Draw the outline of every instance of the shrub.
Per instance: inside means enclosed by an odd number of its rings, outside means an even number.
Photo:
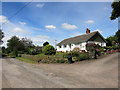
[[[46,47],[44,46],[49,45],[49,41],[48,43],[47,41],[43,43],[43,47]]]
[[[9,53],[9,56],[14,58],[18,56],[17,51],[11,51],[13,52]]]
[[[55,48],[51,45],[46,45],[43,49],[43,53],[46,55],[52,55],[56,54],[56,52]]]
[[[4,57],[8,55],[6,53],[2,53],[2,57]],[[1,53],[0,51],[0,55],[1,57]]]
[[[78,61],[79,60],[85,60],[89,58],[88,53],[81,53],[80,55],[76,57]]]
[[[80,52],[80,48],[78,47],[76,47],[71,51],[76,52]]]
[[[80,54],[80,52],[79,52],[75,51],[77,52],[72,52],[72,56],[75,57],[79,56]]]
[[[76,57],[80,55],[80,52],[75,52],[77,51],[73,52],[73,51],[65,55],[68,56],[69,56],[69,55],[73,57]]]
[[[21,57],[21,54],[18,54],[18,57]]]
[[[59,63],[65,63],[65,61],[66,60],[63,59],[59,60]]]

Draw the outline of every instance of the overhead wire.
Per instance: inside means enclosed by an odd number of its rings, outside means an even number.
[[[7,19],[10,20],[12,19],[21,11],[31,3],[34,1],[32,0],[26,4],[22,7],[14,14]],[[7,23],[2,23],[2,25],[6,24]]]

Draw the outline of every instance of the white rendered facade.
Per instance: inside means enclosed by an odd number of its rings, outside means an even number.
[[[76,43],[64,45],[61,45],[57,46],[57,50],[58,52],[63,51],[61,52],[72,51],[75,47],[79,47],[81,51],[83,50],[87,51],[86,48],[86,44],[89,43],[93,43],[98,44],[103,47],[107,46],[106,45],[106,43],[104,42],[99,42],[91,41],[87,41],[89,42]]]

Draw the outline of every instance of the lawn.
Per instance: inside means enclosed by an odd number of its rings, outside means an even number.
[[[37,63],[37,62],[27,58],[21,57],[17,57],[18,60],[23,61],[29,63]]]

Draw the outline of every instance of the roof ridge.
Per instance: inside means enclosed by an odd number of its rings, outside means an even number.
[[[86,35],[97,32],[99,31],[93,31],[93,32],[86,34],[79,35],[72,37],[65,39],[64,40],[70,39],[73,38],[80,36]]]

